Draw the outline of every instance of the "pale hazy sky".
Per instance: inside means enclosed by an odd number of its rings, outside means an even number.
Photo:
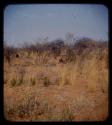
[[[108,42],[108,10],[104,5],[90,4],[39,4],[16,4],[14,5],[9,5],[5,8],[4,13],[4,41],[8,41],[6,42],[13,45],[18,45],[23,43],[26,42],[35,42],[40,38],[50,37],[49,38],[49,40],[53,40],[59,38],[65,39],[65,35],[69,32],[74,34],[75,37],[88,37],[97,40],[107,40]]]

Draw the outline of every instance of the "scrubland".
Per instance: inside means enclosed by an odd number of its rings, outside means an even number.
[[[84,40],[80,40],[73,45],[65,45],[61,40],[55,43],[39,44],[27,46],[19,48],[4,46],[4,107],[4,116],[6,120],[13,121],[103,121],[107,119],[108,115],[109,105],[108,107],[109,102],[108,97],[108,69],[109,71],[108,64],[108,46],[106,42],[101,42]]]

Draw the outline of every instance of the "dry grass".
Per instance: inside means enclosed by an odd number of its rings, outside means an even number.
[[[108,49],[106,48],[101,51],[99,48],[97,48],[87,53],[86,50],[80,55],[75,56],[75,61],[63,64],[58,62],[58,58],[55,58],[51,55],[48,56],[48,52],[45,52],[40,55],[38,53],[34,52],[29,53],[25,50],[20,52],[20,57],[18,58],[14,57],[9,66],[5,59],[4,64],[4,110],[5,118],[12,121],[101,121],[106,119],[108,115]]]

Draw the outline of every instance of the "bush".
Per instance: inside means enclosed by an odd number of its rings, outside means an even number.
[[[73,113],[72,109],[69,108],[71,107],[65,106],[63,109],[61,119],[63,121],[73,121],[74,117],[74,113]]]
[[[17,81],[14,77],[10,82],[12,87],[17,85]]]
[[[16,54],[17,48],[14,48],[13,46],[4,45],[4,57],[6,61],[10,64],[11,62],[11,58],[13,54],[14,56],[15,52]]]
[[[31,85],[35,85],[36,83],[35,79],[33,78],[31,78],[30,81],[31,81]]]
[[[43,82],[45,87],[48,87],[50,83],[49,79],[47,78],[49,77],[44,77],[44,82]]]
[[[21,76],[18,80],[17,85],[21,85],[24,81],[23,76]]]

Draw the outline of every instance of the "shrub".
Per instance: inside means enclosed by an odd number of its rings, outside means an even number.
[[[15,117],[24,118],[26,116],[30,116],[28,117],[32,116],[33,112],[34,114],[36,109],[37,111],[38,106],[40,105],[38,101],[34,99],[36,98],[35,97],[31,95],[26,95],[23,99],[23,101],[19,103],[14,104],[14,103],[10,101],[12,100],[9,100],[9,104],[7,104],[9,105],[5,104],[5,116],[7,117],[12,116],[14,118]]]
[[[21,76],[18,80],[17,85],[21,85],[24,81],[23,76]]]
[[[17,48],[15,48],[12,46],[4,45],[4,58],[8,63],[9,65],[11,62],[12,54],[13,56],[15,52],[16,54]]]
[[[14,77],[10,82],[12,87],[15,86],[16,86],[17,82],[17,81]]]
[[[44,82],[43,82],[45,87],[47,87],[50,83],[49,79],[47,78],[49,77],[44,77]]]
[[[31,85],[35,85],[36,83],[35,78],[31,78],[30,81],[31,81]]]
[[[63,121],[72,121],[74,118],[74,114],[71,108],[70,110],[70,107],[66,106],[65,106],[63,109],[61,119]]]

